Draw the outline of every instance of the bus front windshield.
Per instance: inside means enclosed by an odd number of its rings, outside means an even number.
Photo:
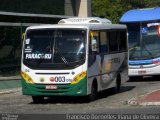
[[[85,54],[86,30],[76,29],[43,29],[35,30],[37,29],[33,30],[29,30],[26,34],[26,38],[24,42],[23,57],[23,63],[27,66],[36,69],[48,69],[52,68],[59,69],[64,69],[73,68],[84,63],[85,59]]]
[[[160,57],[160,26],[147,24],[142,24],[141,29],[140,31],[140,26],[138,31],[138,29],[134,31],[130,31],[129,34],[129,59],[132,60],[150,59],[152,59],[156,57]]]

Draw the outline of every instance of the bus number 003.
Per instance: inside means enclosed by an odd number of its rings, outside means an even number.
[[[61,77],[60,75],[59,77],[55,77],[55,82],[65,82],[65,77],[63,76]]]

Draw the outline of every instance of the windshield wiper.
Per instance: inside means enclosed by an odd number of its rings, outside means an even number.
[[[134,54],[140,47],[137,42],[133,47],[129,48],[130,59],[131,58],[135,55]],[[132,51],[132,52],[131,53],[131,51]]]
[[[61,50],[58,48],[56,49],[58,54],[56,55],[59,55],[63,62],[67,65],[69,65],[68,61],[66,59],[62,54]]]
[[[61,58],[65,64],[69,64],[68,63],[65,57],[61,56]]]
[[[147,54],[151,55],[151,58],[154,58],[152,53],[146,48],[146,45],[144,41],[143,40],[144,49],[149,53]]]

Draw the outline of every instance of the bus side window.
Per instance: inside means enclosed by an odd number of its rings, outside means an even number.
[[[95,52],[97,51],[97,41],[98,43],[97,38],[96,36],[93,36],[92,41],[91,39],[92,51]]]
[[[127,49],[127,35],[126,31],[120,31],[119,34],[119,50],[122,51],[126,51]]]
[[[108,38],[107,32],[102,32],[104,31],[100,32],[100,53],[104,53],[104,54],[108,53],[108,44],[107,41],[108,43],[108,39],[107,36]]]
[[[99,33],[97,32],[92,32],[90,38],[89,51],[90,54],[94,54],[99,53]]]
[[[118,46],[117,33],[115,32],[109,32],[109,51],[110,53],[117,52],[118,52]]]

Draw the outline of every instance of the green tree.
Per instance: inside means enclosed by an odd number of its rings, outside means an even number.
[[[118,23],[121,16],[127,11],[131,9],[145,8],[156,7],[160,6],[160,0],[92,0],[92,14],[93,16],[97,16],[104,17],[109,19],[114,23]]]

